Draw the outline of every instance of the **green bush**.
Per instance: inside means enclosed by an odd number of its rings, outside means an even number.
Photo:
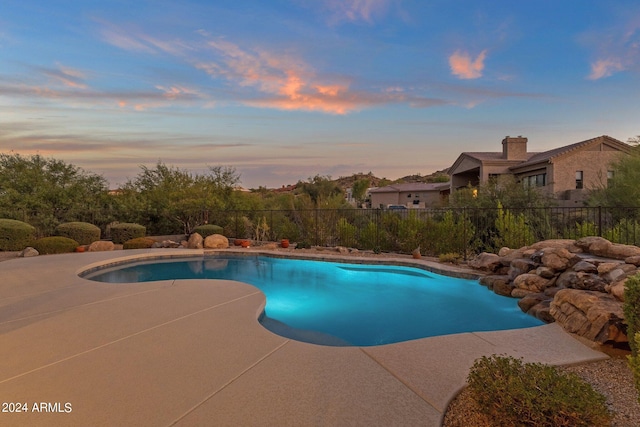
[[[146,228],[142,225],[131,223],[119,223],[111,226],[110,233],[111,231],[111,237],[114,244],[122,244],[127,241],[133,239],[140,237],[145,237],[146,232]]]
[[[460,264],[459,263],[461,258],[462,258],[460,254],[454,253],[445,253],[438,256],[439,262],[444,263]]]
[[[631,351],[631,355],[628,358],[629,365],[633,373],[639,401],[640,403],[640,310],[640,273],[628,278],[625,283],[624,301],[623,306],[625,321],[627,325],[627,335]]]
[[[0,219],[0,251],[19,251],[31,245],[35,237],[35,228],[28,224],[20,221],[9,219]]]
[[[634,381],[637,392],[638,401],[640,402],[640,356],[637,354],[632,354],[628,356],[628,361],[629,365],[634,377]],[[634,339],[629,338],[629,342],[633,341],[636,348],[640,345],[640,332],[638,332],[634,335]]]
[[[51,237],[47,237],[39,239],[33,242],[32,246],[41,254],[57,254],[74,252],[79,245],[77,241],[66,237],[56,236]]]
[[[201,225],[193,228],[193,233],[197,233],[199,234],[204,238],[214,234],[223,234],[223,227],[217,225],[209,224],[204,224],[206,225]]]
[[[123,245],[123,249],[144,249],[151,248],[156,241],[153,239],[146,237],[139,237],[126,241]]]
[[[573,426],[599,426],[610,425],[612,414],[607,410],[605,397],[596,391],[587,383],[574,374],[562,373],[554,367],[537,363],[523,364],[518,358],[494,356],[488,357],[484,356],[476,360],[470,371],[468,378],[469,388],[482,411],[490,417],[494,426],[534,426],[538,427]]]
[[[55,234],[58,236],[66,237],[76,241],[81,245],[87,245],[100,240],[101,232],[100,228],[92,224],[84,222],[69,222],[58,225],[55,230]]]
[[[640,332],[640,274],[635,274],[627,279],[625,283],[624,300],[623,307],[625,322],[627,325],[627,335],[633,356],[637,356],[640,350],[633,339],[636,333]]]
[[[354,225],[350,224],[346,218],[340,218],[338,222],[337,229],[339,244],[343,246],[350,246],[355,247],[357,244],[356,239],[356,235],[357,229]]]

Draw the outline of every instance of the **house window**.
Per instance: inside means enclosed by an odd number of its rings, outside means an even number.
[[[574,188],[578,189],[582,189],[583,187],[583,171],[576,171],[575,177],[576,187]]]
[[[613,182],[615,174],[614,171],[610,170],[608,171],[607,172],[607,186],[610,187],[613,185]]]
[[[537,187],[542,187],[546,185],[546,173],[543,173],[522,178],[522,182],[524,187],[526,188]]]

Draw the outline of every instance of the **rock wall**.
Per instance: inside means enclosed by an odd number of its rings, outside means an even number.
[[[523,311],[546,322],[557,322],[570,332],[578,334],[598,343],[627,341],[622,305],[624,298],[624,285],[627,278],[638,273],[640,262],[640,248],[632,245],[614,244],[600,237],[587,237],[577,240],[548,240],[518,249],[503,248],[496,254],[482,253],[468,264],[472,267],[489,273],[480,279],[480,283],[490,288],[497,294],[519,298],[518,304]]]

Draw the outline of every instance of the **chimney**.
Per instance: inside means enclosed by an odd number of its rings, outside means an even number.
[[[528,139],[522,136],[514,137],[507,136],[502,140],[503,150],[503,159],[512,160],[526,160],[527,156],[527,143]]]

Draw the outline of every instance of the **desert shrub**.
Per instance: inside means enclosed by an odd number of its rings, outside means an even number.
[[[356,246],[356,235],[357,229],[354,225],[350,224],[346,218],[340,218],[337,225],[337,229],[339,244],[345,246]]]
[[[112,240],[114,244],[122,244],[127,241],[136,238],[140,237],[144,237],[146,233],[146,228],[142,225],[131,223],[119,223],[111,226],[111,234]]]
[[[307,242],[309,241],[304,241],[297,242],[296,247],[296,249],[308,249],[312,247],[311,243]]]
[[[30,246],[34,239],[36,231],[34,227],[26,223],[20,221],[9,219],[0,219],[0,251],[18,251]]]
[[[495,239],[496,247],[502,247],[517,248],[532,244],[535,240],[535,236],[528,224],[524,214],[515,214],[509,210],[503,208],[500,202],[498,202],[497,218],[495,224],[498,234]]]
[[[123,249],[144,249],[151,248],[156,241],[154,239],[146,237],[139,237],[126,241],[123,245]]]
[[[216,234],[223,234],[223,227],[216,225],[210,224],[206,224],[204,225],[200,225],[193,228],[192,232],[200,234],[203,238],[205,238],[211,235]]]
[[[628,355],[628,361],[629,365],[634,377],[634,382],[637,393],[638,400],[640,403],[640,355],[636,354]],[[636,348],[640,347],[640,332],[636,332],[633,339],[629,338],[629,342],[633,341]]]
[[[402,251],[406,253],[410,253],[421,245],[425,231],[425,223],[415,211],[411,210],[406,217],[400,220],[398,224],[398,240]]]
[[[446,253],[438,255],[439,262],[444,263],[448,263],[457,264],[459,263],[461,258],[462,258],[460,254],[456,253]]]
[[[32,245],[40,254],[57,254],[74,252],[79,245],[77,241],[66,237],[58,236],[51,237],[47,237],[39,239],[33,242]]]
[[[523,363],[518,359],[493,355],[489,357],[484,356],[474,362],[468,377],[469,388],[482,411],[490,417],[494,426],[534,426],[538,427],[573,426],[599,426],[610,425],[611,415],[606,406],[606,399],[589,385],[575,374],[559,372],[555,367],[538,363]]]
[[[65,237],[75,240],[81,245],[87,245],[92,243],[92,242],[100,240],[101,232],[100,228],[92,224],[84,222],[69,222],[58,225],[55,230],[55,234],[58,236]]]
[[[378,241],[378,227],[373,221],[369,221],[360,231],[359,240],[359,246],[363,249],[374,249],[376,248],[381,249]]]
[[[629,344],[633,355],[637,356],[640,350],[632,338],[635,334],[640,332],[640,274],[636,274],[626,279],[625,283],[624,300],[623,307],[625,322],[627,325],[627,335],[629,338]]]

